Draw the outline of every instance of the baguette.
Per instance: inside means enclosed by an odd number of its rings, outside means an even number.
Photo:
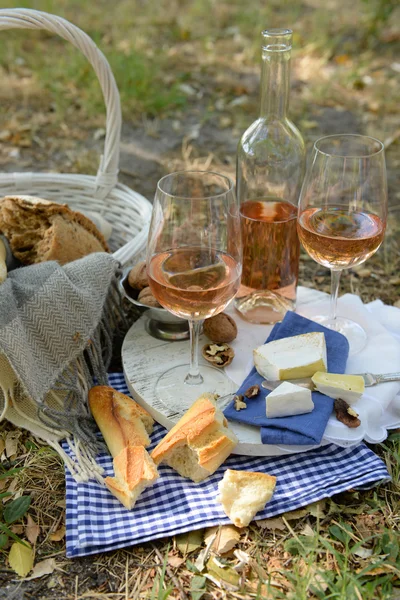
[[[127,446],[115,457],[113,461],[115,477],[106,477],[104,481],[106,486],[113,495],[129,510],[133,508],[140,494],[148,487],[154,484],[157,478],[159,477],[156,466],[143,446]]]
[[[258,472],[241,471],[226,469],[223,479],[218,484],[220,494],[217,497],[217,501],[221,503],[226,514],[237,527],[245,527],[251,522],[258,511],[262,509],[272,496],[276,485],[276,477],[266,474]]]
[[[238,441],[234,433],[229,430],[227,422],[222,412],[216,406],[214,394],[204,394],[199,397],[185,414],[167,434],[154,449],[151,455],[156,464],[165,463],[177,471],[181,476],[186,477],[195,482],[199,482],[215,472],[233,450]]]
[[[133,400],[129,397],[108,386],[95,386],[89,390],[88,400],[91,412],[100,430],[112,456],[117,457],[124,448],[128,446],[148,446],[150,442],[149,434],[152,432],[154,421],[149,413]]]

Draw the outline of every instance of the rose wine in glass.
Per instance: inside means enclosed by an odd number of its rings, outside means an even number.
[[[227,178],[216,173],[197,171],[183,171],[165,176],[159,181],[154,202],[147,249],[147,271],[152,292],[162,306],[177,316],[188,319],[190,330],[190,363],[169,368],[156,382],[156,395],[166,405],[176,407],[178,414],[183,408],[187,408],[204,392],[217,393],[222,396],[233,391],[234,385],[222,370],[206,365],[198,366],[198,338],[203,320],[221,312],[234,297],[239,287],[241,274],[241,244],[239,212],[232,182]]]
[[[318,263],[332,270],[331,316],[320,316],[313,318],[318,322],[342,333],[349,339],[351,355],[358,352],[365,346],[367,339],[366,333],[356,322],[335,315],[341,270],[361,264],[377,251],[383,240],[386,226],[387,206],[387,188],[384,149],[383,144],[376,139],[360,135],[344,134],[324,137],[315,142],[313,156],[305,178],[300,196],[298,222],[298,232],[301,243],[308,254]]]

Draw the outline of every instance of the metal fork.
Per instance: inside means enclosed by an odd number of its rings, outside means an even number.
[[[400,371],[395,373],[379,374],[365,373],[356,375],[363,377],[364,381],[365,387],[370,387],[382,383],[387,382],[400,381]],[[312,378],[303,378],[301,379],[294,379],[289,381],[292,383],[313,390],[315,389],[315,387],[311,379]],[[283,381],[269,381],[265,380],[261,384],[263,388],[271,391],[280,385]]]

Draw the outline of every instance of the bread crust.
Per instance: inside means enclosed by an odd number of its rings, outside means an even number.
[[[143,446],[127,446],[115,457],[113,462],[115,477],[106,477],[104,481],[110,492],[117,497],[126,508],[132,509],[140,493],[147,487],[152,485],[159,476],[156,466]]]
[[[231,469],[227,469],[225,472],[224,477],[228,478],[231,482],[236,483],[242,483],[254,481],[264,485],[267,489],[274,490],[276,483],[276,477],[271,475],[259,472],[245,471],[235,470]]]
[[[0,229],[8,238],[13,254],[24,264],[31,264],[51,260],[57,260],[61,265],[75,260],[93,252],[110,251],[103,236],[90,219],[78,212],[72,210],[65,204],[61,204],[29,196],[6,196],[0,200]]]
[[[206,435],[219,426],[215,421],[216,406],[209,399],[215,397],[211,394],[203,394],[196,401],[159,443],[154,449],[151,455],[156,464],[159,464],[166,454],[174,448],[187,442],[191,443],[199,436],[203,434]]]
[[[149,413],[133,400],[131,398],[109,386],[94,386],[89,390],[88,399],[90,409],[95,420],[103,436],[112,456],[117,457],[123,449],[129,446],[148,446],[150,443],[149,435],[152,431],[154,421]]]
[[[186,448],[188,453],[195,457],[196,465],[202,469],[200,473],[197,468],[195,473],[193,468],[189,471],[180,471],[175,460],[170,458],[171,466],[183,475],[189,477],[196,482],[200,481],[215,472],[218,467],[223,463],[233,450],[237,443],[237,439],[234,433],[227,428],[227,421],[215,404],[215,394],[202,394],[178,422],[159,443],[153,451],[151,455],[156,464],[163,462],[169,464],[169,459],[178,447]]]

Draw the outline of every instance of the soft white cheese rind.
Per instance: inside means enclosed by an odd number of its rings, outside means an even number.
[[[327,372],[327,354],[324,334],[319,332],[313,332],[273,341],[265,344],[255,349],[253,353],[255,367],[259,374],[269,380],[287,380],[307,377],[311,377],[318,371]]]
[[[364,380],[362,376],[344,374],[336,374],[317,372],[312,378],[313,383],[318,391],[334,399],[340,398],[351,404],[360,399],[364,392],[365,388]]]
[[[266,417],[273,418],[291,416],[312,412],[314,408],[314,404],[312,400],[312,395],[310,390],[286,381],[280,385],[266,397]]]

